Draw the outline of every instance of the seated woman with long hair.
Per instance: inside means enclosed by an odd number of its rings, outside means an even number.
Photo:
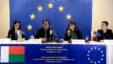
[[[70,22],[67,28],[64,40],[69,41],[71,40],[69,39],[82,39],[81,31],[78,29],[76,23],[74,21],[70,21]]]
[[[13,27],[9,30],[7,38],[11,38],[11,40],[17,40],[18,38],[18,34],[20,34],[19,38],[20,37],[21,38],[25,38],[25,36],[23,30],[22,30],[20,21],[15,20],[14,23]]]

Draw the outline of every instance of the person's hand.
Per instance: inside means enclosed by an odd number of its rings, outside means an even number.
[[[45,38],[41,38],[41,41],[47,41],[47,39]]]
[[[35,38],[32,34],[32,36],[30,36],[30,39],[34,39]]]

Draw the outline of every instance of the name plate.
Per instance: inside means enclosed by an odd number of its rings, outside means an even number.
[[[8,38],[1,38],[0,41],[0,43],[9,43],[11,40]]]
[[[41,44],[41,42],[42,44],[41,39],[29,39],[29,43],[36,44]]]
[[[101,42],[102,42],[109,45],[113,45],[113,40],[101,40]]]
[[[113,40],[101,40],[101,42],[112,42],[113,44]]]
[[[85,42],[85,40],[79,40],[71,39],[72,44],[84,44]]]

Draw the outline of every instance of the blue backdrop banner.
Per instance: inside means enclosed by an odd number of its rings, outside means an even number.
[[[50,20],[51,24],[51,27],[55,30],[56,34],[56,37],[59,38],[64,38],[64,36],[67,26],[70,21],[71,20],[72,20],[77,23],[78,28],[81,30],[83,37],[84,38],[86,36],[90,36],[91,32],[92,20],[92,0],[10,0],[10,25],[12,28],[14,20],[20,20],[22,24],[22,27],[25,32],[26,37],[28,40],[31,35],[35,35],[37,31],[42,25],[42,21],[45,19],[46,19]]]

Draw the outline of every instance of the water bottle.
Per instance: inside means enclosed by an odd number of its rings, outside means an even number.
[[[50,30],[50,35],[49,40],[52,41],[54,40],[54,31],[52,30]]]
[[[91,37],[91,41],[96,41],[97,40],[96,37],[96,31],[92,31]]]
[[[88,43],[89,43],[89,36],[86,36],[85,38],[85,42]]]
[[[11,35],[9,35],[9,39],[12,40],[11,37]]]
[[[20,41],[22,40],[22,36],[20,31],[18,29],[17,32],[17,40]]]

